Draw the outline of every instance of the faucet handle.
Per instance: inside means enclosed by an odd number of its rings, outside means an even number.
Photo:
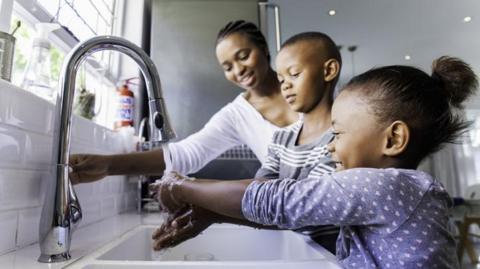
[[[150,113],[149,116],[150,138],[150,142],[160,142],[165,143],[176,137],[176,135],[171,125],[165,106],[163,98],[149,100],[149,109]]]
[[[69,187],[68,185],[69,191],[69,206],[68,204],[70,214],[69,216],[71,224],[72,231],[76,229],[79,223],[82,218],[82,212],[80,204],[72,184],[70,180],[69,181]]]
[[[161,129],[164,127],[164,121],[163,117],[159,112],[155,111],[153,115],[153,122],[156,128]]]

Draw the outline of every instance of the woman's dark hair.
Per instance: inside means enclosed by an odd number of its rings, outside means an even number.
[[[235,20],[237,21],[232,21],[226,24],[219,32],[217,36],[216,44],[218,45],[223,39],[230,35],[235,33],[239,33],[244,35],[254,44],[262,51],[265,52],[269,62],[270,60],[270,55],[267,43],[265,37],[255,24],[242,20]]]
[[[439,150],[444,143],[455,143],[459,137],[469,127],[470,122],[465,121],[459,110],[463,108],[462,104],[468,97],[474,93],[478,86],[478,81],[476,76],[469,65],[457,58],[443,56],[433,62],[431,76],[416,68],[407,66],[389,66],[373,69],[355,77],[345,86],[345,90],[362,91],[362,95],[369,101],[372,110],[382,123],[389,124],[396,120],[404,121],[410,127],[411,137],[406,156],[409,160],[418,164],[424,157]]]

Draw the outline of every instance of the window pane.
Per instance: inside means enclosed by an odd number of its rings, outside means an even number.
[[[51,15],[53,22],[57,22],[63,25],[77,38],[82,41],[97,35],[108,35],[112,34],[114,19],[114,8],[117,0],[37,0],[38,5]],[[96,112],[93,120],[102,125],[112,128],[115,115],[115,102],[112,102],[116,94],[116,87],[112,82],[105,78],[105,73],[111,69],[111,55],[116,53],[112,51],[101,51],[93,54],[89,57],[95,59],[100,65],[99,69],[97,64],[89,65],[84,62],[81,66],[77,78],[76,84],[78,88],[82,87],[89,92],[95,94]],[[17,85],[21,85],[23,81],[24,72],[30,56],[32,43],[35,33],[35,29],[24,22],[16,34],[17,41],[15,46],[14,63],[12,74],[12,82]],[[59,76],[65,55],[52,42],[52,47],[50,51],[51,69],[51,83],[52,88],[57,89]],[[28,21],[24,18],[20,18],[16,12],[12,17],[12,25],[15,25],[17,20]]]
[[[60,23],[68,28],[78,39],[83,40],[87,39],[96,35],[112,34],[114,15],[115,0],[98,0],[94,1],[90,0],[60,0],[56,1],[48,0],[38,0],[38,3],[43,7]]]
[[[16,39],[14,59],[12,70],[12,83],[18,86],[21,86],[24,77],[24,73],[28,62],[31,56],[33,39],[36,36],[35,29],[24,22],[15,35]],[[51,63],[50,70],[51,73],[50,82],[51,87],[55,89],[57,87],[60,71],[65,54],[52,44],[51,43],[50,54],[50,59]],[[11,25],[16,25],[16,22],[21,19],[14,13],[12,17]]]

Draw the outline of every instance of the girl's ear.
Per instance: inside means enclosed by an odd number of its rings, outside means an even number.
[[[410,131],[407,124],[402,121],[396,121],[386,128],[386,136],[387,142],[382,152],[387,156],[392,157],[397,156],[405,151],[409,142],[410,136]]]
[[[326,82],[329,82],[334,80],[338,77],[340,70],[340,66],[339,62],[335,59],[328,59],[324,64],[324,77]]]

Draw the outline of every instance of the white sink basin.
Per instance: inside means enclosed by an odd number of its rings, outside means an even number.
[[[300,269],[319,268],[340,268],[337,264],[333,255],[307,238],[291,231],[277,231],[261,230],[235,225],[221,224],[223,225],[213,225],[200,235],[177,246],[162,252],[156,252],[152,250],[152,241],[151,236],[156,226],[142,225],[128,232],[120,238],[104,247],[98,251],[72,264],[72,268],[92,269],[135,268],[173,268],[177,269],[190,268],[202,269],[207,268],[296,268]]]

